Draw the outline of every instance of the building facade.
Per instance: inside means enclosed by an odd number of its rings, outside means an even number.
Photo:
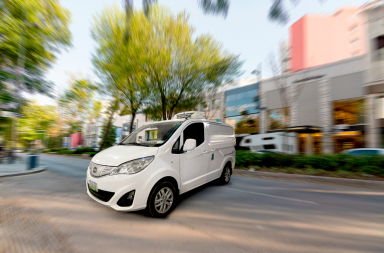
[[[224,122],[234,127],[235,131],[235,134],[239,135],[244,134],[255,134],[259,133],[259,94],[259,83],[253,83],[245,86],[239,87],[225,91],[225,108],[224,106],[225,117]]]
[[[363,55],[367,52],[367,46],[365,38],[366,33],[364,23],[364,18],[359,14],[364,7],[358,7],[351,6],[340,8],[330,15],[323,15],[307,14],[293,24],[290,28],[290,54],[291,52],[290,67],[291,71],[293,72],[326,64],[343,60],[352,57]]]
[[[367,142],[367,99],[365,90],[366,72],[363,55],[349,59],[296,72],[290,75],[271,78],[262,82],[261,106],[267,108],[260,113],[262,133],[280,131],[294,132],[298,134],[298,153],[314,154],[321,153],[337,153],[347,149],[365,147]]]

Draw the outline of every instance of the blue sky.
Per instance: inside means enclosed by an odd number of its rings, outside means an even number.
[[[272,2],[268,0],[232,0],[228,15],[226,19],[219,16],[204,15],[198,7],[196,0],[159,0],[159,3],[170,7],[174,13],[185,10],[190,14],[190,22],[196,29],[196,34],[209,33],[223,43],[225,48],[234,53],[241,55],[241,59],[245,61],[243,68],[244,73],[242,77],[246,79],[261,61],[265,66],[265,60],[271,51],[277,53],[279,40],[288,38],[288,29],[291,24],[307,13],[333,13],[338,7],[348,5],[355,5],[359,6],[367,2],[367,0],[328,0],[321,4],[316,0],[302,0],[295,8],[286,0],[287,5],[290,12],[290,21],[287,25],[283,26],[270,22],[267,17],[268,11]],[[73,47],[61,53],[53,66],[48,73],[48,78],[55,83],[58,91],[67,87],[71,75],[87,77],[97,81],[91,61],[91,57],[94,50],[94,43],[90,35],[90,28],[95,14],[101,11],[107,6],[111,6],[115,3],[122,7],[122,0],[60,0],[61,4],[72,13],[72,21],[70,27],[73,38]],[[55,104],[55,100],[39,95],[28,96],[43,104]],[[135,8],[141,8],[142,0],[134,0]],[[263,66],[263,76],[267,77],[271,75],[267,68]]]

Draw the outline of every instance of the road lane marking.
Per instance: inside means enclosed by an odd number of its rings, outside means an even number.
[[[293,201],[306,203],[311,204],[318,205],[318,203],[311,201],[304,200],[292,198],[283,197],[274,195],[267,194],[254,192],[250,191],[247,191],[234,188],[226,187],[224,188],[232,190],[246,193],[253,194],[263,196],[269,197],[282,199],[287,200]]]

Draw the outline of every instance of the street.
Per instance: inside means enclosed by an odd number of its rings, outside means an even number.
[[[179,204],[166,219],[158,219],[150,218],[142,211],[131,213],[122,213],[97,203],[87,196],[85,185],[85,175],[89,160],[56,156],[50,156],[42,154],[40,162],[48,167],[47,171],[33,175],[2,178],[0,184],[3,206],[7,203],[15,207],[1,216],[6,219],[17,219],[9,211],[21,209],[18,215],[26,215],[45,222],[36,221],[39,227],[34,235],[32,231],[33,224],[20,228],[20,233],[15,230],[13,236],[7,234],[0,242],[15,243],[28,244],[32,247],[36,247],[27,237],[38,238],[46,232],[52,238],[40,237],[51,248],[51,252],[238,252],[384,252],[384,192],[325,185],[301,183],[237,176],[233,176],[230,183],[224,186],[211,183],[183,195]],[[30,247],[26,245],[20,247]]]

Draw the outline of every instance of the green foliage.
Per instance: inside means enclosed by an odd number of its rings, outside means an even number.
[[[88,152],[94,152],[94,149],[90,147],[82,147],[84,148],[79,148],[74,151],[74,154],[82,154]]]
[[[160,114],[163,119],[169,119],[176,113],[182,110],[191,110],[201,103],[207,92],[215,92],[225,83],[231,82],[234,78],[240,74],[239,68],[243,65],[238,56],[224,50],[222,44],[215,40],[211,35],[205,34],[197,36],[194,33],[195,29],[189,23],[187,14],[183,12],[175,15],[167,8],[156,6],[148,11],[148,18],[140,11],[122,11],[116,6],[103,12],[95,18],[95,23],[92,29],[92,35],[97,44],[97,48],[93,60],[97,73],[105,85],[110,97],[122,96],[121,100],[128,108],[133,117],[145,103],[147,113],[151,118],[158,119]]]
[[[62,150],[57,153],[61,154],[74,154],[75,151],[69,150]]]
[[[28,146],[30,141],[38,139],[46,143],[49,134],[53,136],[58,134],[57,127],[59,116],[57,112],[57,108],[51,105],[47,105],[43,106],[38,104],[34,101],[33,101],[28,104],[22,108],[22,112],[23,116],[19,121],[19,133],[20,131],[19,140],[25,145],[23,146]]]
[[[52,148],[51,147],[50,152],[58,152],[64,150],[68,150],[64,148]]]
[[[331,172],[345,171],[343,173],[361,173],[383,177],[384,177],[384,156],[375,156],[357,157],[346,154],[342,154],[328,155],[324,154],[318,155],[279,155],[267,153],[265,154],[260,154],[252,153],[249,151],[240,150],[236,152],[236,166],[243,167],[247,167],[252,166],[270,168],[282,168],[287,169],[287,172],[295,173],[295,171],[304,171],[309,172],[306,174],[312,174],[314,173],[319,174],[322,170],[324,173]]]
[[[91,82],[85,79],[77,79],[73,78],[68,89],[59,97],[59,102],[61,113],[67,125],[70,126],[70,133],[80,132],[85,119],[92,121],[96,118],[100,116],[100,112],[102,108],[100,101],[94,100],[94,97],[98,88],[98,87]]]
[[[92,156],[90,157],[92,157],[98,153],[99,152],[94,152],[96,151],[92,152],[86,152],[83,154],[88,154]]]
[[[23,102],[21,92],[39,93],[44,94],[51,95],[53,90],[53,85],[45,79],[45,72],[55,60],[55,55],[61,49],[69,46],[71,38],[69,28],[70,12],[61,6],[57,0],[44,1],[28,0],[2,0],[0,7],[0,32],[1,36],[0,47],[0,76],[2,76],[1,82],[5,83],[9,86],[4,89],[4,84],[0,85],[1,90],[5,91],[0,98],[1,105],[5,101],[9,107],[15,107],[12,104]],[[23,69],[23,72],[19,72],[18,68]]]
[[[107,122],[103,125],[102,130],[101,137],[102,141],[101,141],[102,143],[105,139],[104,148],[107,148],[113,146],[116,141],[116,136],[117,138],[116,131],[116,127],[112,125],[110,127],[108,136],[106,136],[107,129],[108,125],[108,122]],[[100,145],[101,147],[101,142]],[[93,149],[92,151],[94,151]]]

